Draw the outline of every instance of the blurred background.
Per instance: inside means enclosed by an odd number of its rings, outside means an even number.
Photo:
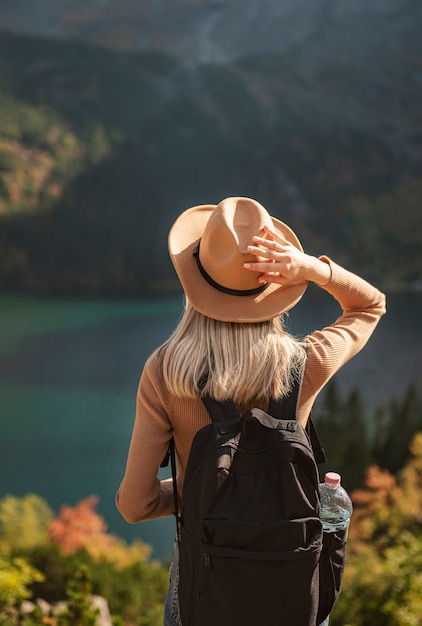
[[[327,254],[388,292],[388,314],[364,351],[338,375],[329,395],[315,409],[321,420],[341,401],[363,415],[364,438],[355,443],[353,459],[381,462],[395,472],[406,462],[410,436],[422,428],[420,401],[422,306],[422,38],[422,4],[417,0],[75,0],[0,0],[0,496],[38,493],[57,511],[94,493],[111,533],[152,544],[154,557],[165,560],[170,555],[174,523],[171,518],[129,527],[114,509],[114,496],[122,476],[133,422],[137,384],[146,358],[170,333],[182,310],[182,296],[167,253],[167,232],[178,213],[195,204],[216,203],[230,195],[252,196],[296,231],[308,253]],[[287,321],[293,333],[303,334],[332,321],[340,312],[329,296],[311,288]],[[408,398],[413,398],[412,413],[400,457],[395,459],[390,428]],[[384,441],[371,439],[374,415],[384,418]],[[359,486],[359,476],[350,476],[350,487]]]

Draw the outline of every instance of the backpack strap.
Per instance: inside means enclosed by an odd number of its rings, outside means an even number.
[[[170,461],[171,468],[174,502],[174,514],[176,519],[177,537],[178,544],[180,541],[180,523],[179,502],[177,484],[177,466],[175,450],[175,443],[173,436],[169,442],[169,446],[165,456],[160,465],[161,468],[168,467]],[[239,416],[235,403],[231,400],[220,402],[208,396],[203,396],[202,400],[212,421],[217,422],[232,418]]]
[[[295,380],[291,389],[288,395],[282,398],[275,399],[271,397],[268,408],[268,413],[277,419],[296,419],[297,406],[303,379],[304,371],[304,364],[299,375]],[[213,423],[240,416],[235,404],[232,400],[221,402],[209,396],[202,396],[202,400]],[[311,417],[309,417],[306,428],[306,431],[310,440],[316,463],[319,465],[326,462],[326,457],[316,429]]]
[[[316,463],[320,465],[327,461],[324,449],[320,441],[318,434],[311,416],[309,416],[306,428],[306,430],[310,439]]]
[[[160,465],[161,469],[162,468],[168,467],[169,461],[171,466],[172,481],[174,502],[174,513],[176,520],[176,529],[177,541],[180,545],[180,526],[179,503],[177,484],[177,466],[175,448],[175,441],[173,436],[169,442],[169,446],[165,456]]]
[[[295,380],[291,389],[287,396],[276,398],[271,398],[269,402],[268,411],[269,414],[277,419],[296,419],[298,399],[302,384],[303,372],[302,372],[299,378]]]
[[[298,379],[296,379],[291,390],[287,396],[277,399],[271,398],[268,409],[268,413],[278,419],[286,419],[286,416],[292,416],[291,419],[297,419],[297,405],[303,379],[304,367]],[[314,423],[310,415],[306,427],[306,431],[310,440],[316,463],[319,465],[326,462],[326,456],[322,446]]]
[[[207,395],[200,397],[213,423],[219,422],[225,420],[240,417],[239,413],[235,404],[233,400],[218,401],[211,397]]]

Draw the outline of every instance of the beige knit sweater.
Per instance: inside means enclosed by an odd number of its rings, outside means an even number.
[[[173,514],[173,495],[171,479],[160,481],[157,476],[159,467],[168,447],[169,440],[174,434],[178,461],[178,486],[181,493],[188,456],[193,438],[200,428],[209,423],[210,419],[199,397],[193,400],[179,399],[169,393],[162,381],[160,356],[156,351],[148,360],[142,374],[137,395],[136,416],[128,456],[125,474],[116,497],[117,508],[127,521],[133,523]],[[331,281],[322,287],[336,299],[344,313],[332,324],[307,336],[308,347],[303,383],[298,404],[298,420],[305,426],[313,404],[319,392],[327,382],[343,365],[363,348],[374,330],[380,318],[385,312],[385,296],[373,286],[325,257],[322,258],[331,265]]]

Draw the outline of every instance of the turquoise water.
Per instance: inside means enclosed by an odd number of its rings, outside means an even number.
[[[98,511],[106,518],[109,530],[129,540],[136,537],[153,545],[155,558],[166,559],[170,553],[174,528],[174,519],[165,519],[139,525],[129,525],[120,516],[114,507],[114,496],[122,475],[133,422],[137,384],[143,364],[151,350],[169,334],[182,309],[181,299],[146,303],[73,301],[31,298],[0,297],[0,497],[8,493],[20,496],[30,493],[41,494],[57,512],[62,504],[72,504],[92,493],[99,497]]]
[[[166,559],[170,555],[175,521],[170,518],[134,525],[126,524],[114,507],[114,496],[122,476],[134,417],[136,390],[144,362],[153,349],[170,334],[182,310],[182,297],[151,302],[65,300],[48,298],[0,296],[0,498],[8,493],[20,496],[30,493],[40,494],[57,512],[62,504],[72,504],[92,493],[99,497],[98,511],[105,517],[110,531],[130,540],[136,537],[152,545],[154,558]],[[345,390],[358,384],[366,400],[372,403],[380,402],[403,390],[411,379],[420,380],[418,365],[421,357],[422,299],[420,295],[390,297],[388,314],[364,351],[341,371],[339,383]],[[317,298],[311,293],[295,309],[289,324],[294,333],[303,334],[330,322],[338,313],[337,307],[330,297]]]

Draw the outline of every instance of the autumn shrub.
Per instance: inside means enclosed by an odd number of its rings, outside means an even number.
[[[365,486],[352,493],[354,508],[349,537],[348,555],[342,592],[331,616],[330,626],[421,626],[422,611],[422,432],[414,437],[410,447],[411,459],[396,476],[375,466],[368,467]]]
[[[43,578],[35,578],[28,583],[26,597],[40,598],[52,604],[67,599],[69,613],[57,619],[53,626],[82,625],[82,617],[75,617],[77,611],[83,611],[87,626],[93,618],[88,609],[87,596],[92,593],[106,598],[115,623],[136,624],[142,626],[161,626],[163,617],[163,605],[168,583],[167,569],[160,564],[148,560],[151,550],[150,546],[138,541],[128,544],[122,539],[107,532],[105,520],[95,511],[98,498],[91,496],[72,506],[64,504],[56,518],[40,497],[30,494],[22,498],[6,497],[0,504],[0,543],[6,546],[10,559],[20,559],[42,574]],[[35,613],[26,618],[25,626],[36,626],[42,623]],[[89,585],[84,589],[80,572],[84,572]],[[14,521],[19,517],[18,532],[14,532]]]
[[[58,546],[62,554],[72,554],[84,548],[95,559],[105,558],[113,563],[119,568],[139,560],[146,561],[151,554],[151,547],[138,540],[133,541],[130,545],[116,535],[108,533],[106,523],[103,517],[97,513],[95,509],[98,502],[97,496],[90,496],[78,502],[75,506],[63,505],[58,516],[50,521],[48,529],[48,536],[51,543]]]

